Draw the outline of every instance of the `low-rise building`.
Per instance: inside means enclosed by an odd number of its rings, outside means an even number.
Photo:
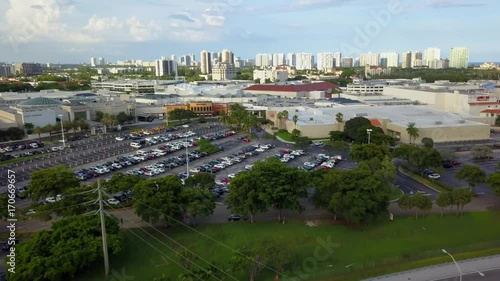
[[[287,81],[288,77],[288,71],[285,69],[265,69],[261,70],[254,70],[253,75],[253,79],[255,80],[259,80],[261,84],[265,84],[267,79],[268,79],[272,82],[283,82]]]
[[[334,91],[341,90],[338,86],[332,83],[328,82],[319,82],[303,83],[299,84],[294,82],[288,82],[284,84],[269,84],[253,85],[243,90],[243,93],[247,94],[260,95],[265,94],[269,95],[286,97],[290,97],[319,98],[331,98]]]

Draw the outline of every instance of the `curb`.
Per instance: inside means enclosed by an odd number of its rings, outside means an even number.
[[[278,136],[276,134],[276,139],[280,141],[281,142],[289,144],[295,144],[295,142],[292,142],[286,141],[282,139]]]
[[[416,181],[425,186],[433,190],[438,193],[442,193],[438,190],[437,190],[434,188],[426,184],[416,180]],[[404,175],[414,180],[412,176],[409,175],[403,171],[402,170],[399,166],[398,169],[398,171]]]

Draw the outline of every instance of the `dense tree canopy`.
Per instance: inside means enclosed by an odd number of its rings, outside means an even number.
[[[36,171],[31,174],[31,179],[27,186],[28,195],[31,200],[37,202],[48,197],[54,197],[59,194],[65,194],[67,190],[80,186],[80,182],[74,175],[73,170],[65,166],[58,166],[53,168]]]

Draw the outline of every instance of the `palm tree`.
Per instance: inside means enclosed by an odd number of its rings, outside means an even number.
[[[74,123],[69,120],[65,120],[67,121],[63,121],[63,127],[66,132],[68,132],[72,129],[74,128],[73,124]]]
[[[89,129],[89,125],[85,119],[78,119],[75,121],[77,121],[80,132],[84,131],[82,130],[87,130]]]
[[[281,126],[282,121],[281,123],[283,116],[283,112],[278,112],[276,116],[278,120],[278,128],[282,127]]]
[[[299,118],[296,114],[294,115],[293,115],[292,119],[294,123],[295,127],[296,130],[297,126],[297,123],[299,119]]]
[[[34,126],[32,123],[25,123],[23,126],[24,129],[29,133],[33,130]]]
[[[102,122],[108,126],[110,128],[116,125],[117,123],[117,121],[115,117],[111,115],[105,114],[102,119],[101,122]]]
[[[42,128],[44,132],[49,133],[50,139],[52,139],[52,134],[55,130],[55,125],[49,124],[48,124]]]
[[[342,124],[344,120],[343,119],[343,114],[340,112],[338,112],[335,116],[336,118],[336,122],[340,124],[341,122]]]
[[[41,133],[44,133],[45,132],[44,129],[38,126],[34,128],[34,133],[38,134],[39,139],[41,139]]]
[[[219,117],[219,121],[224,124],[224,125],[229,126],[229,125],[231,122],[231,117],[229,113],[223,111],[223,113],[222,111]]]
[[[414,122],[410,122],[406,130],[409,136],[410,144],[412,143],[412,138],[414,142],[419,136],[419,129],[416,127]]]

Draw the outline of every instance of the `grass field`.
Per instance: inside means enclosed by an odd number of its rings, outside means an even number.
[[[151,280],[164,274],[175,280],[182,269],[174,263],[180,261],[172,251],[182,249],[172,241],[188,247],[209,262],[216,261],[220,264],[228,265],[234,249],[245,247],[248,248],[268,242],[284,247],[297,256],[297,265],[286,270],[284,274],[288,277],[296,276],[300,273],[307,280],[359,280],[366,277],[449,261],[440,250],[444,248],[459,257],[467,258],[477,255],[500,253],[500,212],[466,213],[464,217],[446,216],[442,219],[438,216],[430,216],[416,220],[412,217],[396,217],[393,222],[386,221],[359,229],[354,229],[340,225],[332,225],[332,221],[321,223],[317,226],[309,226],[302,222],[288,222],[284,224],[258,222],[254,224],[239,222],[216,225],[200,225],[194,231],[179,225],[164,231],[166,237],[152,229],[125,230],[123,235],[126,241],[126,253],[111,257],[111,269],[119,273],[124,272],[129,276],[135,276],[137,280]],[[104,280],[102,266],[99,262],[78,281],[93,281]],[[266,270],[255,280],[272,280],[272,271]],[[320,239],[333,245],[331,254],[324,256],[327,252],[321,245]],[[249,280],[244,274],[230,273],[233,277],[224,280]],[[204,260],[195,260],[196,265],[206,267]],[[488,249],[489,250],[476,253],[471,252]],[[148,236],[145,231],[155,236]],[[467,253],[461,257],[459,253]],[[133,232],[141,237],[136,237]],[[320,255],[315,254],[318,250]]]
[[[398,188],[394,186],[392,186],[390,187],[389,200],[391,201],[399,199],[403,194],[403,192]]]
[[[293,142],[292,135],[290,133],[286,132],[276,132],[276,136],[280,137],[281,139],[286,141]]]

